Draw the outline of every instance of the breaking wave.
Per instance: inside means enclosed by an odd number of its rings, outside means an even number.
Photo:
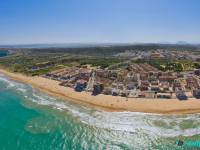
[[[168,137],[187,136],[191,136],[200,134],[200,125],[199,127],[200,121],[200,114],[183,115],[175,116],[177,115],[172,116],[153,114],[146,113],[126,112],[110,112],[98,111],[88,107],[82,106],[65,101],[60,100],[38,91],[29,86],[25,84],[19,83],[11,80],[0,74],[0,82],[5,84],[7,89],[15,90],[19,95],[23,96],[25,100],[36,104],[42,106],[47,106],[53,109],[60,111],[65,111],[80,121],[85,124],[93,127],[100,128],[108,130],[123,132],[149,135],[151,138],[156,139],[160,137]]]

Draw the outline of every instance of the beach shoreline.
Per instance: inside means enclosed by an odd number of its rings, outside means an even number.
[[[31,77],[16,73],[13,73],[8,71],[4,69],[0,69],[0,73],[5,75],[14,80],[28,84],[34,87],[35,88],[47,93],[48,95],[59,97],[65,100],[76,102],[80,103],[84,105],[90,105],[106,111],[117,111],[121,112],[122,111],[141,112],[148,113],[165,114],[169,115],[178,114],[185,114],[200,113],[200,100],[195,99],[193,98],[189,98],[189,100],[185,101],[180,101],[177,99],[158,99],[132,98],[128,98],[117,96],[105,95],[101,94],[96,96],[92,96],[90,92],[75,92],[74,89],[66,87],[60,86],[58,81],[53,80],[45,78],[39,76]]]

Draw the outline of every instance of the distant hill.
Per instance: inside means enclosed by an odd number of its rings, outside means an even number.
[[[159,49],[168,50],[183,50],[200,51],[200,45],[195,45],[183,43],[181,44],[132,44],[119,44],[105,43],[101,44],[92,43],[88,44],[41,44],[13,46],[7,46],[7,49],[15,49],[20,50],[25,52],[38,53],[61,53],[78,54],[83,55],[102,56],[109,56],[124,52],[128,50],[129,51],[151,51]]]
[[[53,43],[49,44],[26,44],[10,45],[0,45],[0,48],[81,48],[96,47],[105,47],[115,45],[130,45],[127,43],[120,44],[118,43],[66,43],[68,44],[62,43]]]
[[[106,56],[115,55],[115,54],[124,52],[128,50],[131,51],[151,51],[159,49],[168,50],[188,50],[195,51],[200,50],[199,46],[195,45],[188,45],[170,44],[147,44],[123,45],[113,45],[109,44],[111,45],[102,45],[96,46],[96,45],[88,47],[78,47],[60,48],[56,47],[46,48],[38,48],[40,49],[33,48],[28,50],[36,52],[41,53],[39,52],[57,53],[67,53],[76,54],[89,55]]]

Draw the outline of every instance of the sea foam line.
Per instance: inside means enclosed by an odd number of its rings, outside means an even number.
[[[104,128],[107,129],[120,131],[124,132],[124,131],[133,133],[142,132],[149,135],[154,136],[174,137],[182,135],[185,136],[192,136],[200,133],[200,128],[198,127],[194,128],[190,128],[183,130],[179,124],[184,121],[190,120],[200,124],[200,121],[196,118],[200,118],[200,114],[198,114],[179,116],[174,115],[172,116],[167,116],[156,114],[145,113],[133,112],[113,112],[95,111],[91,108],[81,107],[77,105],[74,105],[68,102],[61,101],[40,92],[24,84],[13,81],[9,79],[4,76],[0,75],[0,81],[1,81],[7,84],[8,88],[13,89],[22,94],[26,99],[38,104],[43,105],[50,106],[59,110],[66,110],[70,112],[73,116],[77,118],[83,123],[100,128]],[[157,121],[163,122],[168,125],[172,122],[178,125],[172,127],[171,129],[159,126],[157,126],[152,122]]]

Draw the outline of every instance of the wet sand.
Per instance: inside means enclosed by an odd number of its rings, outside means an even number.
[[[200,113],[200,100],[199,100],[192,98],[186,101],[180,101],[176,99],[156,99],[134,98],[126,98],[118,96],[105,95],[101,94],[97,96],[92,96],[90,92],[76,92],[71,88],[60,86],[58,81],[56,81],[41,77],[38,76],[34,77],[29,77],[21,74],[13,73],[10,72],[3,69],[0,69],[0,73],[1,73],[9,77],[14,80],[15,80],[29,84],[35,88],[48,93],[50,95],[60,97],[66,100],[71,100],[75,102],[79,102],[86,105],[91,105],[95,107],[101,108],[105,110],[112,111],[122,111],[143,112],[147,113],[170,114],[181,114]]]

